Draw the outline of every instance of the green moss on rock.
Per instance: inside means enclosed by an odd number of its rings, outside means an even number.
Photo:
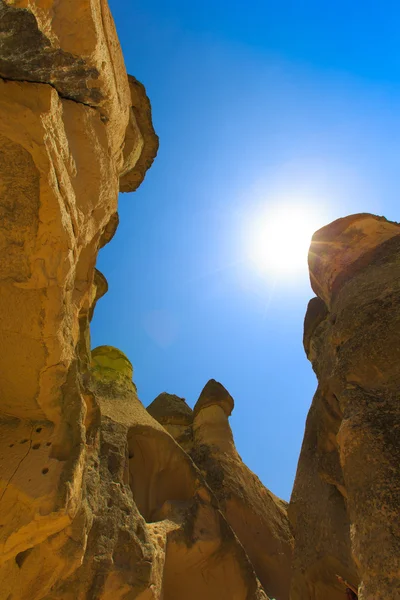
[[[133,367],[131,363],[124,353],[115,347],[109,346],[100,346],[92,350],[91,356],[92,358],[91,365],[92,375],[97,379],[104,381],[116,381],[122,377],[131,381],[133,376]]]

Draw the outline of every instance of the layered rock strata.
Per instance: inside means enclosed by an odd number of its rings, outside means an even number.
[[[399,400],[400,378],[400,225],[369,214],[359,214],[340,219],[316,232],[312,241],[309,257],[311,283],[317,297],[310,301],[305,321],[304,340],[305,349],[318,378],[318,388],[309,414],[289,511],[296,539],[291,599],[340,600],[345,592],[336,578],[337,573],[359,588],[359,600],[400,599],[400,417]]]

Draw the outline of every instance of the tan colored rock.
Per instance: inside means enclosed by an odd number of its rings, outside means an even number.
[[[203,409],[212,406],[218,406],[222,408],[226,416],[230,416],[234,407],[234,400],[226,389],[220,383],[213,379],[210,379],[203,389],[194,407],[194,417]]]
[[[99,476],[99,408],[90,387],[88,322],[95,302],[106,289],[106,281],[94,270],[99,247],[109,240],[115,227],[120,174],[126,171],[124,150],[131,111],[130,89],[114,27],[106,1],[0,1],[0,167],[2,175],[0,185],[0,437],[2,446],[0,470],[0,599],[41,599],[79,567],[87,550],[100,488],[89,484]],[[143,152],[147,152],[145,139],[141,141]],[[132,159],[128,168],[136,168]]]
[[[400,382],[400,348],[398,341],[400,330],[400,225],[374,215],[362,214],[341,219],[322,229],[314,235],[310,250],[310,268],[312,285],[319,297],[310,303],[306,318],[305,347],[317,375],[319,384],[308,419],[290,509],[296,540],[292,598],[339,599],[343,593],[335,581],[335,571],[340,568],[353,585],[359,585],[359,600],[400,599],[400,531],[398,518],[400,491],[400,454],[398,393]]]
[[[115,234],[117,230],[119,223],[119,216],[117,212],[113,213],[108,222],[103,230],[99,243],[99,248],[103,247],[111,241]]]
[[[116,162],[117,170],[113,177],[122,170],[121,140],[125,138],[130,112],[130,92],[123,57],[107,2],[100,0],[86,0],[36,2],[29,0],[0,0],[0,18],[2,37],[0,64],[0,76],[7,80],[49,84],[55,89],[60,98],[73,100],[85,106],[97,108],[97,114],[107,126],[107,132],[110,143],[111,159]]]
[[[127,76],[109,10],[104,0],[44,2],[0,1],[0,164],[3,176],[0,191],[0,427],[1,431],[0,490],[0,562],[0,600],[66,600],[171,599],[267,600],[244,549],[218,509],[218,503],[191,459],[159,423],[152,418],[137,399],[130,362],[120,351],[104,345],[90,353],[89,323],[96,301],[107,291],[107,281],[95,267],[98,249],[111,240],[118,224],[117,203],[120,181],[123,191],[136,189],[157,152],[158,140],[152,128],[150,106],[142,84]]]
[[[121,351],[106,345],[90,351],[89,323],[97,302],[108,289],[106,278],[95,268],[98,250],[111,240],[118,226],[118,191],[135,191],[157,153],[158,141],[152,125],[150,104],[142,85],[126,73],[112,18],[105,0],[0,0],[0,439],[0,600],[267,600],[267,592],[277,600],[288,599],[293,540],[285,503],[268,491],[237,455],[229,422],[234,400],[221,384],[213,380],[206,385],[193,411],[178,397],[162,393],[146,411],[137,396],[132,364]],[[363,213],[338,220],[315,234],[310,252],[310,276],[317,297],[310,302],[305,320],[304,345],[320,382],[309,415],[289,512],[296,538],[290,600],[340,600],[345,595],[336,573],[358,587],[360,600],[400,600],[399,458],[400,316],[400,225]]]
[[[163,392],[146,408],[150,415],[155,419],[169,432],[185,451],[190,451],[193,445],[192,442],[193,435],[192,434],[193,412],[184,399],[177,396]]]
[[[89,471],[87,485],[95,492],[88,496],[92,504],[93,520],[82,565],[58,588],[53,589],[46,600],[96,597],[100,599],[135,597],[162,600],[210,599],[229,600],[267,600],[243,549],[218,509],[212,493],[189,457],[159,423],[150,416],[139,400],[132,379],[132,366],[126,356],[116,348],[102,346],[92,351],[92,390],[100,405],[101,425],[99,457],[101,469]]]
[[[351,553],[350,522],[347,510],[343,478],[335,436],[341,419],[337,404],[332,397],[325,397],[321,389],[317,390],[309,412],[293,491],[288,511],[295,538],[295,546],[290,600],[344,600],[346,591],[335,576],[340,575],[355,586],[359,585],[359,575]]]
[[[181,398],[175,395],[162,392],[147,408],[147,410],[151,416],[157,420],[160,424],[165,425],[173,424],[180,425],[191,425],[193,422],[193,411],[187,404],[184,398]]]
[[[0,416],[1,439],[7,439],[12,426],[15,447],[25,438],[26,449],[10,461],[10,455],[5,455],[7,467],[0,470],[1,517],[7,526],[0,529],[0,544],[3,549],[2,558],[10,560],[68,527],[78,514],[81,501],[81,483],[85,458],[83,421],[85,405],[76,368],[76,350],[80,337],[79,317],[89,311],[97,243],[103,223],[107,222],[108,204],[117,194],[104,136],[98,138],[96,159],[83,153],[104,127],[96,111],[72,101],[60,99],[56,91],[48,85],[0,81],[0,133],[3,182],[0,197],[1,224],[0,243],[3,258],[0,270]],[[90,163],[93,176],[91,191],[81,195],[85,168]],[[33,446],[41,441],[34,434],[39,428],[49,433],[38,453]],[[79,153],[73,142],[79,126],[81,139]],[[10,570],[5,562],[5,573]]]
[[[398,235],[398,224],[389,221],[383,217],[373,216],[367,213],[361,213],[342,218],[321,229],[314,234],[309,255],[309,264],[311,284],[315,293],[330,307],[336,293],[346,280],[351,277],[352,273],[365,267],[373,257],[378,247],[386,241]]]
[[[139,597],[151,588],[160,589],[162,575],[153,566],[153,545],[146,528],[146,524],[135,503],[129,485],[128,431],[133,422],[139,421],[142,413],[146,419],[146,413],[138,400],[132,380],[132,365],[123,353],[111,346],[100,346],[92,352],[90,389],[98,404],[96,432],[92,451],[89,456],[84,481],[85,500],[90,506],[91,522],[87,537],[85,552],[80,564],[64,581],[60,578],[45,598],[51,600],[62,598],[66,600],[75,599],[83,600],[92,597],[101,600],[113,598]]]
[[[233,408],[233,399],[224,387],[214,380],[210,380],[204,388],[194,409],[193,438],[193,448],[191,456],[206,478],[207,482],[217,497],[222,512],[245,549],[260,581],[267,593],[278,600],[283,600],[289,598],[290,572],[290,563],[293,547],[293,541],[286,512],[286,503],[273,495],[247,467],[242,461],[236,450],[228,418]]]
[[[120,177],[120,192],[127,192],[135,191],[143,181],[147,171],[151,166],[157,154],[159,141],[153,127],[150,101],[146,94],[144,86],[133,75],[128,75],[129,86],[131,95],[131,101],[130,122],[125,139],[124,156],[124,167]]]
[[[91,320],[93,316],[96,305],[99,299],[103,297],[107,293],[108,289],[108,283],[104,275],[96,268],[94,272],[94,277],[92,289],[92,298],[91,305],[89,313],[89,320]]]

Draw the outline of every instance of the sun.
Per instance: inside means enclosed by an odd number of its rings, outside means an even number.
[[[307,269],[307,255],[313,233],[321,226],[317,211],[306,205],[291,203],[287,203],[256,211],[247,224],[245,235],[245,241],[248,259],[256,270],[263,274],[272,275],[276,278],[283,278],[304,273]]]

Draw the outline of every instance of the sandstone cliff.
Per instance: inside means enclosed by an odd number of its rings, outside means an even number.
[[[98,250],[112,239],[118,225],[118,192],[136,190],[157,152],[158,140],[152,126],[150,105],[142,85],[126,73],[112,18],[105,0],[54,1],[0,0],[0,150],[1,172],[0,207],[0,445],[0,600],[138,599],[143,600],[258,600],[267,599],[245,547],[231,526],[228,512],[186,450],[193,450],[191,410],[185,410],[171,425],[158,423],[144,408],[137,397],[130,361],[117,349],[105,346],[91,352],[89,325],[96,303],[107,290],[107,281],[95,267]],[[283,530],[287,525],[285,508],[277,503]]]
[[[105,345],[91,351],[89,324],[97,302],[108,290],[107,280],[95,267],[99,249],[111,240],[118,226],[118,192],[132,192],[140,185],[157,152],[158,140],[152,125],[150,104],[142,84],[127,74],[107,0],[0,0],[0,591],[0,600],[269,600],[339,600],[345,597],[344,587],[336,580],[337,573],[359,588],[359,600],[400,600],[399,460],[400,308],[400,226],[383,218],[362,214],[341,219],[315,233],[310,253],[311,282],[317,297],[310,301],[305,322],[304,345],[319,382],[309,415],[290,506],[268,491],[238,456],[228,418],[235,404],[226,389],[213,379],[206,384],[193,410],[180,398],[163,392],[146,410],[137,396],[130,360],[117,349]]]
[[[366,213],[340,219],[318,231],[313,237],[309,257],[311,283],[317,297],[310,301],[305,321],[304,346],[318,378],[318,386],[307,421],[305,435],[289,510],[296,540],[291,599],[340,600],[343,596],[343,588],[334,575],[339,574],[359,589],[359,600],[400,599],[400,413],[399,409],[400,365],[400,225]]]
[[[128,79],[115,30],[106,2],[83,0],[76,2],[0,2],[0,149],[1,173],[0,220],[0,345],[0,408],[1,448],[0,481],[1,517],[0,598],[44,598],[49,593],[62,598],[55,590],[87,561],[98,516],[100,491],[93,483],[101,470],[100,452],[101,448],[99,405],[91,390],[89,322],[96,300],[107,290],[106,280],[95,268],[98,249],[110,240],[118,223],[117,204],[120,179],[125,190],[133,190],[142,178],[157,149],[157,136],[152,137],[144,90]],[[101,588],[97,574],[103,567],[100,560],[93,562],[92,585]],[[71,590],[70,594],[85,596],[83,591]],[[104,555],[113,558],[104,543]],[[102,597],[100,592],[92,592],[92,597]],[[123,522],[117,530],[123,535]]]

